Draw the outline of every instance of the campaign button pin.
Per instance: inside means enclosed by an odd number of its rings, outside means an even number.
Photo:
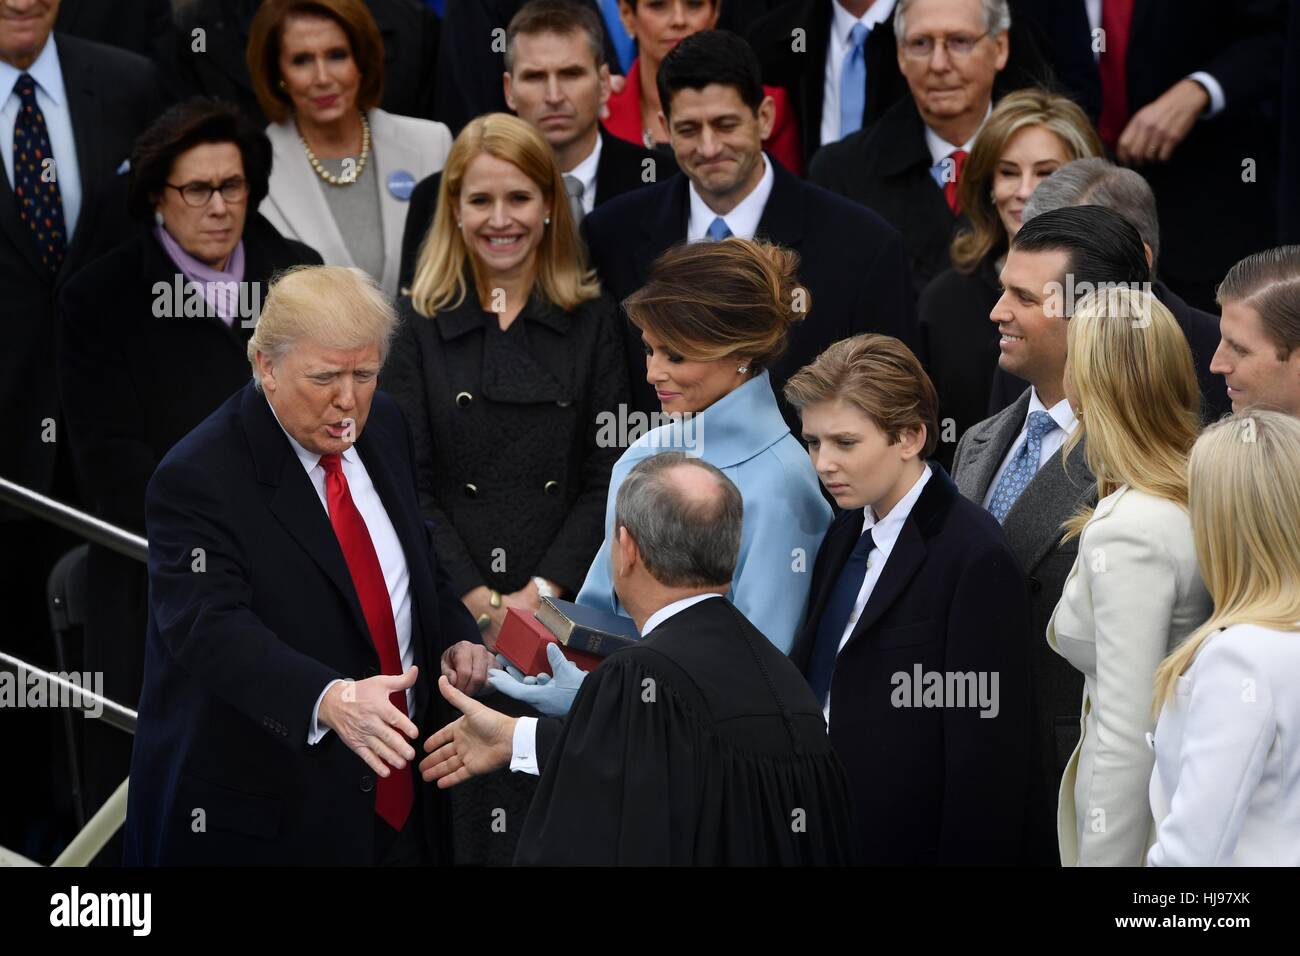
[[[387,179],[387,187],[394,198],[403,201],[408,201],[415,187],[415,179],[409,171],[399,169],[390,173]]]

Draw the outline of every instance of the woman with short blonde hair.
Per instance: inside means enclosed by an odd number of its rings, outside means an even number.
[[[1069,322],[1065,392],[1080,421],[1065,450],[1085,441],[1085,456],[1097,480],[1098,503],[1066,523],[1067,536],[1079,536],[1078,554],[1047,629],[1047,643],[1085,676],[1080,741],[1066,766],[1058,801],[1058,835],[1063,865],[1140,866],[1155,833],[1145,797],[1154,759],[1146,738],[1152,729],[1151,681],[1161,659],[1207,618],[1211,604],[1200,575],[1187,508],[1186,461],[1199,429],[1199,391],[1189,346],[1174,316],[1146,290],[1116,287],[1096,291],[1081,300]]]
[[[1155,733],[1155,770],[1150,783],[1150,804],[1157,823],[1157,839],[1147,858],[1150,865],[1300,866],[1300,609],[1300,420],[1278,412],[1258,410],[1213,424],[1193,447],[1189,469],[1191,523],[1203,575],[1214,603],[1213,615],[1160,665],[1155,678],[1155,704],[1160,711]]]

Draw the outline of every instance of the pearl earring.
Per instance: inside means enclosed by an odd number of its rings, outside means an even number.
[[[164,217],[160,210],[154,210],[154,220],[157,226],[161,227],[165,225]]]
[[[283,90],[287,90],[287,86],[284,80],[281,79],[278,83],[279,89]]]
[[[551,223],[551,219],[549,216],[544,218],[544,225],[548,227]]]

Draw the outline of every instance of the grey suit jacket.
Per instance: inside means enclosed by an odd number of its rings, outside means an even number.
[[[1060,778],[1079,739],[1079,722],[1083,690],[1083,676],[1049,647],[1046,638],[1047,627],[1078,552],[1077,538],[1062,544],[1062,524],[1081,508],[1096,502],[1096,481],[1085,461],[1085,443],[1080,443],[1065,461],[1060,450],[1046,462],[1010,510],[1002,527],[1029,583],[1033,629],[1029,653],[1034,702],[1033,728],[1039,773],[1038,791],[1031,799],[1042,857],[1055,856],[1055,805]],[[981,506],[999,467],[1026,422],[1031,392],[1027,388],[1015,403],[967,430],[958,443],[951,474],[961,493]]]

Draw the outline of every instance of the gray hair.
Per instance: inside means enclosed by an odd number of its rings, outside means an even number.
[[[982,16],[985,29],[994,35],[1007,31],[1011,25],[1011,15],[1008,0],[980,0]],[[894,13],[893,22],[894,32],[898,42],[901,43],[906,34],[905,16],[906,9],[913,0],[898,0]]]
[[[1036,187],[1023,212],[1023,221],[1027,222],[1040,214],[1064,207],[1087,205],[1103,206],[1123,216],[1139,233],[1143,242],[1151,247],[1153,272],[1159,257],[1159,222],[1154,194],[1144,177],[1133,170],[1117,166],[1102,158],[1091,157],[1075,160],[1059,168]]]
[[[715,466],[679,451],[659,453],[636,464],[619,488],[616,498],[614,528],[625,528],[636,543],[647,570],[661,584],[674,587],[715,587],[729,584],[734,576],[740,545],[743,515],[743,499],[737,487]],[[673,477],[673,470],[688,467],[701,469],[713,477],[718,490],[704,499],[684,493]]]

